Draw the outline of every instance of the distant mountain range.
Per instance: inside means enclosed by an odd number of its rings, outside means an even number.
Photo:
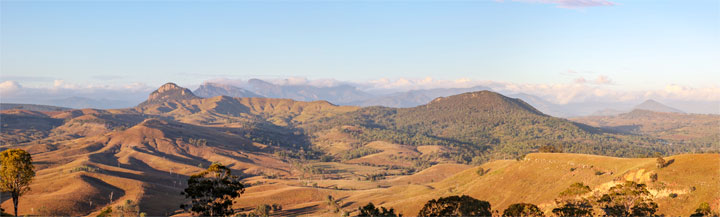
[[[475,86],[477,87],[465,88],[440,88],[421,90],[413,90],[386,95],[373,97],[368,99],[355,101],[348,103],[349,105],[364,106],[380,106],[400,108],[407,108],[425,104],[436,98],[449,96],[469,92],[485,90],[492,90],[489,88],[481,86]]]
[[[244,97],[282,98],[300,101],[312,101],[323,100],[338,105],[369,106],[381,106],[399,108],[409,108],[425,104],[438,97],[444,97],[469,92],[484,90],[492,90],[509,97],[521,99],[546,114],[558,117],[569,117],[615,115],[637,109],[665,112],[684,112],[679,109],[669,107],[652,100],[647,101],[636,107],[636,102],[576,102],[565,104],[554,103],[547,99],[533,94],[494,90],[489,87],[479,86],[464,88],[441,88],[423,89],[395,92],[388,90],[386,92],[366,91],[351,83],[342,84],[331,86],[317,86],[309,84],[279,84],[257,79],[251,79],[246,82],[235,83],[231,84],[223,83],[205,82],[193,91],[195,97],[210,98],[217,96]],[[32,99],[34,98],[4,99],[8,102],[26,104],[41,104],[71,108],[89,108],[104,109],[127,108],[134,106],[144,100],[136,93],[119,96],[115,98],[107,98],[77,97]],[[720,102],[682,102],[672,101],[671,103],[682,108],[690,108],[694,112],[715,114],[720,113]]]
[[[492,173],[482,181],[507,171],[506,177],[518,177],[517,173],[501,168],[510,163],[522,168],[531,163],[525,156],[550,145],[567,153],[597,154],[618,157],[641,156],[646,157],[656,153],[670,154],[709,150],[718,147],[714,138],[717,116],[696,116],[686,124],[703,124],[697,133],[669,132],[687,123],[674,120],[684,118],[683,114],[658,113],[649,115],[666,119],[669,128],[657,128],[652,121],[639,122],[650,127],[619,134],[614,128],[605,129],[547,115],[523,100],[487,90],[476,91],[435,98],[424,104],[407,108],[340,106],[324,100],[302,101],[275,98],[215,96],[207,98],[199,97],[189,89],[168,82],[151,93],[144,102],[127,109],[80,109],[60,111],[31,111],[14,109],[1,111],[0,148],[21,148],[33,154],[33,160],[40,162],[32,190],[25,195],[21,214],[35,213],[34,207],[51,204],[49,215],[95,216],[103,209],[131,199],[145,205],[143,211],[151,215],[166,216],[177,214],[179,204],[186,200],[179,194],[186,186],[188,176],[201,171],[214,162],[222,163],[244,178],[250,190],[247,194],[278,185],[274,183],[257,183],[258,179],[290,183],[289,188],[300,190],[273,196],[283,198],[299,195],[315,195],[323,202],[328,194],[364,195],[370,192],[398,188],[434,189],[415,184],[420,180],[393,180],[426,171],[434,165],[452,163],[464,168],[493,160],[511,159],[488,164]],[[275,94],[313,98],[312,92],[334,90],[330,88],[292,87],[255,82]],[[556,170],[572,176],[600,177],[607,183],[615,178],[596,175],[598,170],[577,166],[576,173],[568,167]],[[245,93],[241,90],[227,87],[216,91],[212,85],[199,88],[210,92]],[[355,90],[339,88],[324,96],[354,94]],[[694,140],[668,145],[667,141],[644,133],[679,142],[683,137],[696,136]],[[630,116],[642,121],[649,111],[638,110]],[[425,97],[436,93],[416,91],[409,94]],[[424,183],[436,183],[442,177],[433,175]],[[571,155],[572,159],[587,159],[589,155]],[[446,94],[463,89],[435,90]],[[312,180],[318,185],[302,184],[301,180]],[[627,125],[625,120],[617,120],[619,127]],[[108,201],[108,195],[116,195],[116,201]],[[5,209],[11,205],[7,199],[2,205]],[[371,176],[380,177],[387,180],[370,180]],[[297,209],[285,209],[297,211],[284,214],[298,215]],[[282,206],[295,205],[303,201],[296,201]],[[342,181],[350,185],[333,185]]]
[[[31,111],[59,111],[70,110],[70,108],[54,106],[43,105],[27,104],[5,103],[0,103],[0,110],[8,110],[19,109]]]
[[[265,97],[248,90],[230,85],[225,84],[213,83],[205,82],[193,92],[198,96],[205,98],[209,98],[217,96],[243,97]]]
[[[618,115],[636,110],[643,110],[655,112],[675,113],[679,113],[683,114],[686,113],[678,109],[674,108],[668,106],[651,99],[649,99],[640,104],[635,106],[630,110],[625,110],[611,109],[609,108],[597,111],[591,114],[590,116],[611,116]]]

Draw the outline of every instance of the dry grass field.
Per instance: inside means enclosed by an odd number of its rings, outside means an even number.
[[[154,94],[144,103],[132,109],[104,110],[91,109],[56,111],[5,110],[1,114],[0,149],[21,148],[31,153],[37,173],[29,192],[20,198],[19,215],[96,215],[104,207],[121,205],[126,200],[137,201],[142,211],[150,215],[170,215],[182,213],[178,206],[186,200],[179,194],[186,188],[188,177],[203,170],[215,162],[222,163],[242,178],[248,187],[235,206],[247,212],[262,204],[280,204],[283,208],[277,215],[305,215],[336,216],[343,212],[354,213],[357,208],[370,202],[395,209],[407,216],[414,216],[429,199],[453,195],[467,195],[491,202],[494,210],[502,210],[512,203],[524,202],[538,204],[548,215],[559,193],[573,183],[582,182],[588,185],[598,194],[624,179],[646,183],[660,207],[659,213],[671,216],[688,215],[700,202],[710,202],[716,209],[720,200],[720,154],[688,154],[665,157],[673,163],[662,169],[655,167],[655,158],[620,158],[592,155],[557,153],[530,154],[519,160],[496,160],[477,166],[456,163],[457,147],[451,145],[399,144],[380,139],[362,140],[352,134],[369,128],[342,124],[304,134],[304,130],[313,128],[296,128],[308,122],[332,123],[328,119],[360,109],[356,107],[333,105],[325,101],[303,102],[280,99],[215,97],[206,99],[191,96],[188,91],[167,85],[159,90],[185,94],[181,100],[171,100],[172,95]],[[0,204],[6,210],[11,210],[12,201],[3,193]],[[328,195],[337,199],[340,210],[327,203]],[[495,99],[509,100],[495,94],[484,92]],[[504,113],[492,106],[486,106],[489,111]],[[487,171],[483,176],[478,173],[479,167]],[[652,174],[657,174],[658,180],[650,180]],[[439,101],[455,100],[450,96]],[[349,116],[360,121],[373,121]],[[558,123],[571,124],[557,118]],[[428,142],[438,141],[425,137]],[[358,150],[366,152],[348,154]],[[678,197],[668,197],[672,192]]]

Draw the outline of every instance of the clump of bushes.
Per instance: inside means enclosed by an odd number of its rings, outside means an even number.
[[[89,166],[86,165],[82,166],[78,166],[73,168],[69,170],[70,173],[79,172],[87,172],[98,173],[102,173],[102,169],[93,166]]]
[[[486,174],[491,170],[489,169],[485,170],[485,169],[481,167],[475,172],[480,176],[482,176]]]

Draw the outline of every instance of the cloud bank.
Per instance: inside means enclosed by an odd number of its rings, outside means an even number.
[[[579,77],[572,82],[548,84],[507,82],[483,80],[476,80],[465,78],[451,80],[437,79],[431,77],[419,78],[385,78],[363,81],[340,81],[332,79],[318,79],[314,80],[298,77],[290,78],[265,80],[278,85],[308,85],[320,87],[332,87],[342,85],[352,85],[362,91],[378,94],[386,94],[411,90],[445,88],[466,88],[482,86],[504,94],[530,94],[552,103],[560,105],[584,103],[616,103],[620,102],[635,103],[650,99],[662,101],[687,101],[703,102],[713,105],[720,101],[720,86],[694,87],[675,84],[668,84],[663,87],[652,89],[627,91],[614,84],[612,79],[603,75],[592,78]],[[26,87],[15,81],[6,81],[0,82],[0,101],[5,102],[34,103],[41,104],[55,100],[72,97],[82,97],[94,99],[106,99],[127,102],[123,105],[131,106],[144,100],[150,92],[157,88],[140,83],[135,83],[123,85],[83,85],[59,80],[55,80],[46,87]],[[205,82],[223,83],[241,87],[247,84],[248,80],[236,79],[212,79]]]

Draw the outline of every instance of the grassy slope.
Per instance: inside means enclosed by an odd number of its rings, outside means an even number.
[[[667,157],[675,162],[662,170],[655,167],[655,159],[649,158],[628,159],[576,154],[531,154],[521,161],[494,161],[480,166],[490,170],[489,174],[480,177],[476,172],[477,168],[468,169],[438,183],[429,185],[430,188],[419,188],[410,186],[378,192],[362,197],[375,197],[388,203],[382,205],[395,207],[404,213],[410,215],[416,214],[424,202],[435,197],[466,194],[492,203],[494,209],[503,210],[512,203],[525,202],[537,204],[547,212],[552,208],[554,198],[569,185],[575,182],[583,182],[595,190],[602,192],[614,184],[614,180],[633,180],[641,182],[647,181],[650,174],[656,172],[659,178],[658,182],[666,183],[667,190],[658,192],[658,184],[649,183],[652,192],[656,194],[655,200],[660,206],[659,213],[673,216],[690,214],[698,204],[705,201],[717,203],[720,198],[720,185],[717,184],[720,179],[720,154],[692,154]],[[679,197],[672,199],[667,196],[671,192],[679,193]],[[596,175],[595,171],[606,172],[602,175]],[[688,191],[692,186],[696,187],[695,191]],[[644,170],[643,174],[637,175],[640,170]],[[571,172],[569,168],[578,168]]]
[[[321,187],[326,185],[320,182],[321,188],[304,187],[290,181],[276,180],[268,182],[274,184],[251,187],[238,203],[243,207],[252,207],[264,203],[279,203],[291,210],[284,214],[295,214],[336,215],[324,204],[325,196],[330,195],[340,199],[344,211],[354,211],[359,206],[370,202],[388,207],[393,207],[406,215],[415,215],[428,200],[444,196],[465,194],[491,203],[494,209],[502,211],[511,203],[526,202],[536,204],[549,214],[559,193],[573,183],[582,182],[590,186],[597,193],[603,193],[610,187],[624,180],[631,180],[648,184],[650,190],[659,206],[659,213],[671,216],[687,216],[702,202],[709,202],[717,206],[720,199],[720,158],[719,154],[690,154],[665,157],[675,161],[665,168],[657,169],[653,158],[621,158],[576,154],[530,154],[523,161],[503,160],[490,162],[480,166],[491,171],[482,177],[476,173],[478,167],[469,168],[464,165],[437,165],[417,174],[375,182],[346,180],[332,181],[343,185],[366,186],[355,190],[337,190]],[[287,195],[301,195],[305,199],[301,204]],[[657,182],[648,181],[651,173],[657,173],[659,178]],[[670,192],[680,195],[676,198],[667,197]],[[445,179],[427,180],[431,177],[449,177]],[[660,182],[667,186],[661,191]],[[596,175],[596,171],[604,172],[604,175]],[[366,188],[375,184],[379,187]],[[689,190],[694,186],[696,191]]]

